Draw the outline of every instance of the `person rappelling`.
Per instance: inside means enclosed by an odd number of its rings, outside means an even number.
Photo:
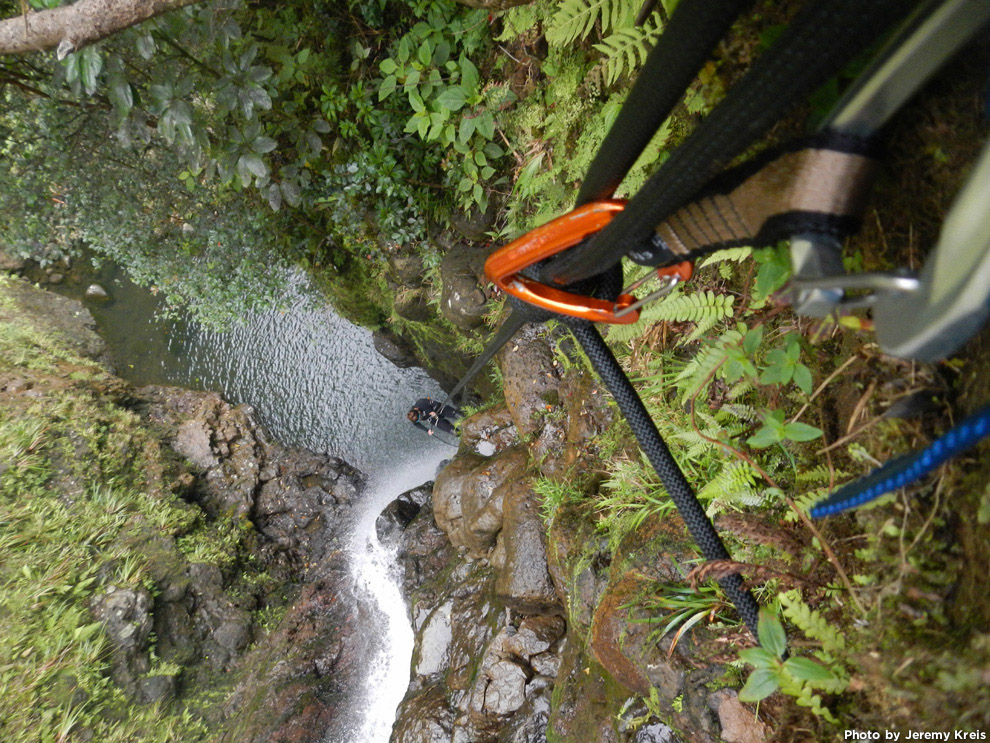
[[[426,431],[428,435],[433,435],[435,430],[439,430],[445,433],[456,435],[455,420],[460,417],[460,412],[456,407],[438,402],[429,397],[418,399],[407,414],[407,419],[420,429]]]

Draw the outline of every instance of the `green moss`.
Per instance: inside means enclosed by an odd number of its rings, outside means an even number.
[[[102,628],[87,608],[94,594],[110,585],[151,590],[166,579],[173,583],[189,564],[176,547],[174,537],[185,539],[191,556],[226,567],[245,536],[243,529],[207,524],[200,511],[173,494],[166,483],[170,466],[155,437],[135,414],[119,406],[109,391],[119,390],[119,383],[98,366],[66,349],[57,335],[41,333],[32,321],[16,312],[0,278],[0,377],[22,379],[21,391],[4,392],[0,414],[0,698],[0,735],[6,743],[65,740],[84,733],[103,743],[178,741],[189,743],[208,739],[211,734],[198,709],[206,706],[181,700],[167,706],[133,704],[109,679],[109,645]],[[153,664],[156,673],[183,674],[185,669],[174,662]],[[209,554],[198,554],[196,545],[212,544]]]

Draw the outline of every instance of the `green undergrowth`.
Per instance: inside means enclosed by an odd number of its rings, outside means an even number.
[[[107,743],[134,741],[188,743],[209,738],[207,726],[193,704],[143,705],[130,701],[110,679],[110,648],[102,627],[88,608],[94,597],[113,588],[146,590],[154,597],[160,558],[180,563],[209,562],[228,569],[237,555],[244,535],[206,522],[200,510],[175,496],[166,477],[166,460],[155,437],[134,413],[123,407],[120,384],[93,362],[70,353],[56,334],[41,331],[12,312],[5,279],[0,288],[0,471],[0,739],[10,743],[56,742],[91,739]],[[185,668],[156,658],[152,643],[150,675],[184,676]]]

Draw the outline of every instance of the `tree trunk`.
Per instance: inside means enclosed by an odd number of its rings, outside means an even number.
[[[57,48],[60,57],[157,15],[192,4],[201,0],[80,0],[73,4],[0,21],[0,54],[20,54]]]

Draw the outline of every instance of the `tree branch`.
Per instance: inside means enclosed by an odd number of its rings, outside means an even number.
[[[60,57],[156,16],[201,1],[197,0],[80,0],[73,4],[0,21],[0,54],[21,54],[58,48]]]

